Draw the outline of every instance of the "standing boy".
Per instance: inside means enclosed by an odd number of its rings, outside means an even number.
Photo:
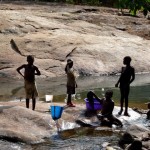
[[[32,101],[32,110],[36,109],[35,108],[36,102],[36,98],[38,95],[38,94],[35,81],[35,75],[41,75],[40,71],[39,70],[36,66],[33,65],[34,61],[34,57],[30,55],[28,57],[27,55],[27,60],[28,64],[24,64],[21,66],[17,68],[17,72],[24,78],[25,89],[26,97],[26,108],[29,108],[29,100],[31,97]],[[24,69],[24,74],[21,73],[21,70]]]
[[[115,86],[116,87],[118,87],[118,84],[121,84],[119,85],[120,89],[120,93],[121,95],[120,102],[120,106],[121,108],[119,112],[117,113],[120,115],[122,114],[123,110],[123,104],[125,99],[125,108],[124,115],[127,116],[131,116],[128,113],[128,98],[130,90],[130,85],[133,81],[135,78],[135,72],[133,67],[131,65],[130,67],[131,58],[130,56],[126,56],[125,58],[124,56],[123,63],[123,64],[127,66],[123,67],[122,68],[121,75],[118,81]]]
[[[73,67],[73,61],[70,59],[68,59],[67,62],[67,64],[65,68],[65,71],[67,75],[67,95],[68,93],[67,101],[67,105],[70,107],[75,107],[75,106],[72,102],[71,100],[72,94],[75,94],[75,88],[77,88],[76,78],[75,77]]]

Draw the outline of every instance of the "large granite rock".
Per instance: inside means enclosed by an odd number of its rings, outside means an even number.
[[[0,109],[0,138],[6,140],[14,142],[24,142],[29,144],[33,144],[37,143],[44,142],[44,138],[49,138],[51,135],[53,130],[54,133],[55,128],[52,129],[52,125],[54,125],[50,115],[49,114],[45,114],[30,110],[27,109],[21,106],[2,106],[1,104]]]
[[[0,61],[0,76],[9,76],[14,77],[19,76],[15,71],[17,67],[26,62],[26,55],[35,55],[35,65],[38,66],[42,73],[42,77],[54,77],[64,75],[64,68],[66,63],[66,59],[70,58],[74,60],[74,66],[77,74],[84,75],[114,74],[119,72],[122,65],[122,60],[124,56],[129,55],[131,56],[133,60],[132,65],[134,65],[137,72],[150,72],[150,46],[149,37],[150,27],[149,20],[141,17],[137,18],[126,16],[117,16],[117,10],[98,7],[63,5],[59,5],[47,3],[47,5],[19,4],[7,3],[9,4],[2,3],[0,6],[0,38],[1,42]]]

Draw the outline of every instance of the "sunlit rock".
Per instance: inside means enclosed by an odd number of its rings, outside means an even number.
[[[52,133],[52,128],[53,122],[51,122],[51,117],[49,114],[45,114],[30,110],[23,107],[17,106],[0,106],[0,111],[1,109],[0,116],[0,136],[3,140],[4,139],[16,142],[18,141],[28,143],[35,143],[44,142],[44,138],[48,138]]]
[[[0,20],[2,22],[0,26],[1,51],[0,56],[0,64],[1,68],[0,73],[3,76],[20,77],[15,70],[22,63],[26,63],[26,55],[35,55],[35,63],[40,69],[43,77],[53,77],[60,76],[65,74],[64,69],[67,58],[71,58],[75,61],[74,66],[77,74],[88,76],[91,75],[104,75],[115,74],[119,72],[121,68],[124,56],[129,55],[133,58],[132,65],[136,67],[136,72],[149,72],[150,60],[150,49],[149,35],[148,33],[150,28],[148,20],[144,18],[139,18],[120,16],[105,8],[105,12],[102,7],[97,7],[96,11],[84,11],[92,8],[89,6],[79,6],[73,7],[68,5],[58,6],[52,6],[47,4],[45,5],[19,5],[11,4],[11,10],[9,4],[1,4],[0,7],[1,11]],[[114,9],[113,12],[117,12],[119,11]],[[30,12],[28,10],[30,6]]]

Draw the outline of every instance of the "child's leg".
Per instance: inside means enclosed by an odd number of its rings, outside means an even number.
[[[67,101],[67,105],[71,103],[71,93],[70,95],[71,91],[71,87],[69,86],[67,86],[67,95],[68,93]]]
[[[124,111],[125,114],[128,113],[128,97],[125,97],[125,113]]]
[[[108,116],[108,121],[109,119],[110,124],[114,124],[121,127],[123,126],[122,122],[114,116],[112,114],[109,118]]]
[[[114,124],[118,126],[122,127],[123,125],[121,121],[115,117],[113,117],[114,119],[113,124]]]
[[[101,126],[105,126],[112,127],[112,122],[110,120],[104,119],[101,121]]]
[[[75,107],[75,105],[73,105],[71,101],[72,95],[73,94],[75,93],[75,88],[73,87],[69,87],[68,85],[67,90],[68,97],[67,100],[67,105],[70,107]]]
[[[26,108],[29,108],[29,99],[26,99]]]
[[[71,102],[71,94],[68,94],[67,103],[68,104],[72,103]]]
[[[35,110],[36,100],[34,97],[32,100],[32,110]]]
[[[128,111],[128,99],[130,88],[128,86],[125,90],[125,110],[124,115],[129,116]]]
[[[150,119],[150,109],[147,113],[147,119]]]
[[[124,97],[124,89],[122,88],[120,88],[120,92],[121,96],[120,101],[120,111],[118,113],[120,116],[122,114],[123,110]]]
[[[71,94],[68,94],[67,105],[70,107],[76,107],[74,106],[76,105],[72,104],[71,99]]]

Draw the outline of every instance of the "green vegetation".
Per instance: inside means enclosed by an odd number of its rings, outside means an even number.
[[[139,11],[143,11],[144,16],[145,16],[149,13],[147,12],[150,12],[150,0],[118,0],[117,5],[120,10],[121,8],[121,12],[123,9],[129,9],[129,13],[130,11],[131,15],[136,16],[137,12]]]

